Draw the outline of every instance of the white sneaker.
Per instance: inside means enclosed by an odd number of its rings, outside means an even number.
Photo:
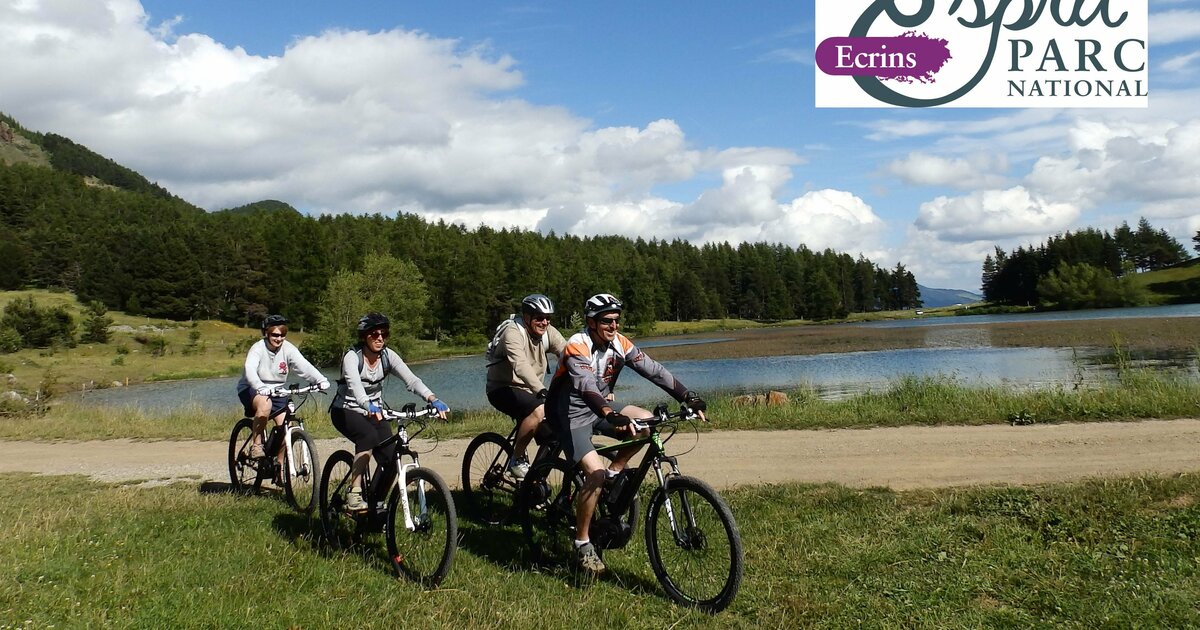
[[[368,509],[368,505],[363,499],[361,489],[352,489],[347,492],[345,508],[349,511],[356,512]]]
[[[515,479],[521,480],[527,475],[530,469],[530,463],[523,457],[515,457],[510,459],[508,467],[509,474]]]

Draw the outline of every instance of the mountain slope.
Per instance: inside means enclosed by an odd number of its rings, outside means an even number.
[[[921,298],[924,307],[932,308],[960,304],[967,304],[982,301],[982,296],[967,290],[957,289],[931,288],[918,284]]]

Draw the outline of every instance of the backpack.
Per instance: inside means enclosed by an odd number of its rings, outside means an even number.
[[[367,381],[365,379],[363,383],[373,385],[383,381],[390,373],[390,363],[389,354],[386,347],[380,356],[382,363],[382,369],[383,375],[379,380],[373,381]],[[362,347],[356,345],[348,349],[347,352],[353,351],[356,352],[358,359],[358,373],[361,375],[365,362]],[[340,378],[335,381],[340,385],[346,385],[346,379]]]
[[[529,333],[519,320],[520,316],[515,313],[501,322],[497,326],[492,339],[489,343],[485,352],[485,356],[488,368],[505,360],[501,346],[501,337],[505,330],[512,326],[516,326],[527,339]],[[541,339],[541,343],[543,350],[548,349],[549,340],[547,335],[543,335]]]

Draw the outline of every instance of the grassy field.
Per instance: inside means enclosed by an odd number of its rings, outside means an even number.
[[[1074,422],[1103,421],[1151,418],[1200,417],[1200,381],[1129,370],[1119,382],[1087,389],[1059,388],[1023,391],[1000,387],[971,388],[947,378],[907,378],[898,380],[886,391],[866,393],[844,400],[822,400],[810,389],[792,390],[787,404],[776,406],[737,406],[729,396],[710,397],[710,421],[702,430],[744,430],[858,428],[880,426]],[[163,416],[116,408],[55,405],[44,417],[0,416],[0,439],[50,440],[131,438],[224,440],[240,410],[232,400],[228,413],[183,408]],[[485,431],[507,432],[512,421],[492,410],[452,414],[450,422],[432,424],[426,436],[443,438],[470,437]],[[314,437],[338,438],[326,412],[327,398],[318,398],[300,409]]]
[[[1154,304],[1191,302],[1200,299],[1200,258],[1196,258],[1173,267],[1134,275],[1133,282],[1149,291]]]
[[[157,381],[240,375],[247,348],[261,337],[258,329],[241,327],[225,322],[206,320],[182,322],[133,316],[110,310],[108,314],[118,328],[105,344],[80,344],[74,348],[25,349],[13,354],[0,354],[0,374],[12,373],[21,389],[32,391],[44,386],[57,393]],[[78,324],[83,321],[82,307],[71,293],[33,290],[0,292],[0,311],[9,301],[31,296],[40,307],[66,306]],[[424,340],[412,341],[405,356],[415,362],[426,359],[482,352],[481,348],[455,346]],[[289,340],[301,346],[307,336],[303,331],[290,330]],[[150,340],[165,340],[165,352],[157,355],[151,351]]]
[[[1121,479],[1048,487],[899,492],[880,489],[853,490],[835,486],[787,485],[739,489],[726,494],[739,523],[746,553],[746,576],[734,605],[714,617],[674,606],[666,599],[647,564],[641,528],[627,549],[606,553],[610,574],[592,583],[564,569],[535,569],[527,560],[517,528],[484,528],[465,518],[460,520],[460,547],[450,576],[440,589],[430,592],[392,576],[381,535],[352,551],[333,551],[315,532],[314,523],[289,511],[278,498],[210,493],[192,483],[145,489],[99,484],[78,478],[2,475],[0,487],[0,628],[65,627],[205,627],[520,628],[593,626],[607,628],[962,627],[1197,627],[1200,615],[1200,475]]]

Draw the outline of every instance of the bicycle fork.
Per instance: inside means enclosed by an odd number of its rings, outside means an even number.
[[[407,491],[407,472],[420,466],[418,462],[402,464],[397,457],[397,468],[396,485],[397,499],[401,504],[405,527],[409,531],[415,531],[419,525],[417,521],[413,516]],[[427,511],[427,506],[424,482],[419,482],[416,489],[417,498],[418,514],[423,516]]]
[[[676,544],[681,547],[688,547],[691,543],[689,532],[695,531],[696,526],[695,517],[685,495],[681,494],[679,499],[686,525],[682,530],[676,516],[675,511],[669,490],[669,484],[671,479],[681,476],[677,462],[673,457],[664,457],[655,461],[654,468],[655,474],[663,493],[664,510]],[[670,465],[671,469],[667,473],[663,473],[662,466],[664,462]]]

